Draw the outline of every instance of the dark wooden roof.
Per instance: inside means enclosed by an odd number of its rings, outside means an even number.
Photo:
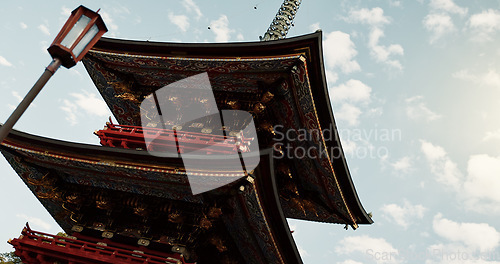
[[[190,195],[186,176],[182,168],[182,159],[177,157],[169,158],[160,158],[149,155],[146,151],[129,150],[67,142],[35,136],[13,130],[1,146],[0,151],[25,183],[66,233],[80,232],[79,236],[98,239],[112,235],[111,241],[135,246],[142,240],[146,240],[150,249],[168,252],[176,247],[186,248],[185,257],[201,263],[223,263],[233,261],[240,263],[302,263],[300,256],[280,206],[273,166],[272,150],[263,150],[260,154],[260,165],[251,176],[214,191],[194,196]]]
[[[252,111],[253,104],[258,103],[263,93],[269,91],[275,94],[275,99],[266,105],[266,114],[254,115],[257,126],[272,125],[284,125],[283,129],[330,130],[335,135],[334,139],[317,143],[312,147],[323,148],[332,151],[327,159],[317,161],[293,159],[278,161],[286,164],[280,166],[282,173],[290,174],[282,168],[289,168],[294,177],[293,182],[301,193],[298,197],[283,196],[282,202],[287,217],[326,222],[351,224],[355,227],[359,224],[368,224],[373,222],[363,208],[356,193],[341,146],[329,98],[325,75],[322,52],[322,32],[318,32],[311,34],[277,41],[229,43],[168,43],[125,40],[102,38],[83,61],[96,86],[120,124],[140,125],[139,105],[146,95],[164,86],[181,79],[203,72],[208,72],[219,109],[229,108],[225,103],[230,100],[241,100],[245,102],[242,110]],[[273,137],[273,134],[259,133],[259,143],[266,149],[277,142],[263,139]],[[284,192],[286,184],[294,191],[296,187],[290,187],[290,182],[279,182]],[[310,147],[310,145],[294,143],[294,147]],[[315,210],[309,210],[303,210],[304,206]]]
[[[343,153],[330,103],[323,65],[321,32],[278,41],[265,42],[208,44],[161,43],[108,39],[102,39],[84,59],[85,66],[96,86],[120,124],[140,125],[139,103],[150,93],[171,83],[202,72],[208,72],[218,109],[231,109],[229,102],[239,101],[239,109],[251,112],[257,128],[260,151],[260,164],[250,176],[210,192],[192,196],[181,158],[176,155],[170,157],[155,157],[146,151],[104,147],[60,141],[13,131],[1,146],[1,152],[27,185],[62,227],[69,233],[76,226],[82,225],[84,235],[99,237],[101,232],[113,232],[118,240],[131,243],[140,238],[150,240],[155,247],[183,244],[192,252],[197,252],[200,261],[215,252],[219,262],[227,258],[239,261],[243,258],[253,258],[247,263],[301,263],[300,257],[285,220],[291,218],[350,225],[355,228],[360,224],[372,224],[358,198]],[[284,151],[280,144],[289,144],[293,149],[308,148],[335,150],[327,155],[313,158],[277,158]],[[333,130],[335,137],[330,139],[323,137],[321,133],[311,140],[281,140],[276,139],[277,127],[283,131],[318,131]],[[234,173],[233,169],[221,165],[218,171],[206,171],[211,176]],[[200,162],[223,162],[225,157],[212,155],[200,158]],[[269,92],[274,95],[273,100],[263,100],[263,95]],[[212,210],[222,209],[223,215],[211,214]],[[262,111],[255,111],[256,104],[261,104]]]

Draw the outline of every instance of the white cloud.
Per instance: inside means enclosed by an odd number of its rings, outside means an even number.
[[[335,116],[337,120],[343,120],[347,122],[350,126],[354,126],[359,124],[359,118],[362,113],[362,111],[357,107],[353,105],[348,103],[344,103],[338,111],[335,111]]]
[[[318,22],[316,23],[314,23],[309,26],[310,31],[314,31],[313,32],[320,29],[320,23]]]
[[[42,229],[45,230],[49,230],[51,229],[51,225],[48,223],[47,223],[41,219],[36,217],[32,217],[25,214],[17,214],[16,217],[23,219],[23,220],[28,222],[32,227],[37,228],[37,227]]]
[[[345,154],[348,155],[352,156],[355,155],[355,152],[358,148],[358,146],[356,142],[348,139],[344,139],[346,140],[342,140],[342,148]]]
[[[470,81],[480,85],[487,86],[500,87],[500,75],[496,70],[490,69],[485,73],[470,73],[470,71],[466,69],[457,72],[452,75],[455,78],[462,80]]]
[[[359,118],[363,112],[357,104],[365,107],[370,101],[371,94],[372,88],[368,86],[362,82],[358,80],[351,79],[344,83],[329,89],[329,93],[330,99],[333,104],[333,108],[336,109],[335,116],[337,120],[342,120],[347,121],[347,124],[351,126],[359,125]],[[340,108],[336,107],[340,105]]]
[[[118,29],[118,25],[115,24],[113,19],[109,13],[102,10],[101,10],[99,14],[100,14],[107,28],[111,31],[111,35],[115,35]]]
[[[367,115],[374,117],[380,117],[383,113],[383,108],[381,107],[374,107],[376,108],[372,108],[368,110]]]
[[[495,140],[500,140],[500,129],[496,131],[487,131],[485,136],[484,136],[482,140],[484,141]]]
[[[446,14],[429,14],[424,18],[423,23],[424,27],[430,32],[432,33],[430,40],[430,43],[433,43],[445,35],[456,31],[455,27],[450,16]]]
[[[119,14],[130,15],[131,13],[128,7],[122,5],[114,4],[112,10],[114,14]]]
[[[499,87],[500,85],[500,75],[494,70],[489,70],[489,71],[480,77],[481,82],[486,85],[497,87]]]
[[[406,173],[410,170],[411,166],[411,161],[410,157],[403,157],[394,163],[390,164],[396,172]]]
[[[360,70],[360,65],[353,59],[357,54],[354,43],[351,40],[349,34],[338,31],[336,31],[326,34],[323,44],[325,52],[324,51],[326,65],[331,69],[340,68],[343,73],[351,73]]]
[[[431,143],[421,140],[421,149],[429,164],[437,182],[450,187],[455,191],[460,202],[462,202],[465,208],[471,211],[488,214],[500,214],[500,208],[497,206],[500,202],[500,178],[497,176],[500,175],[500,157],[494,157],[484,154],[470,156],[467,165],[467,174],[464,176],[458,169],[456,164],[450,158],[444,149]]]
[[[486,10],[480,13],[472,15],[469,20],[468,23],[469,28],[472,29],[475,34],[475,38],[472,40],[479,41],[487,41],[492,40],[491,35],[496,32],[500,30],[500,11],[491,9]]]
[[[12,96],[14,96],[16,99],[18,103],[22,101],[23,97],[19,95],[19,94],[18,92],[14,90],[14,91],[11,92]]]
[[[0,65],[6,66],[9,67],[13,66],[9,61],[2,56],[0,56]]]
[[[389,5],[398,7],[401,6],[401,1],[390,0],[389,3]]]
[[[400,263],[399,256],[398,257],[399,252],[392,245],[382,238],[373,238],[369,236],[364,235],[362,236],[349,236],[344,238],[339,242],[339,246],[335,247],[335,252],[339,254],[362,253],[379,264],[385,263],[387,264],[396,263]]]
[[[391,6],[400,7],[401,5],[401,1],[398,1],[390,0],[389,3]]]
[[[308,252],[299,246],[298,245],[298,249],[300,256],[304,257],[305,256],[310,256]]]
[[[45,55],[47,52],[47,47],[49,46],[49,42],[44,40],[42,41],[40,41],[40,46],[41,50]]]
[[[69,73],[74,76],[77,76],[83,79],[83,76],[77,68],[71,68],[70,70],[69,68]]]
[[[230,39],[230,34],[235,31],[230,29],[229,29],[228,25],[230,24],[226,15],[221,15],[218,20],[213,21],[212,20],[210,29],[211,28],[212,32],[214,32],[215,36],[215,41],[218,42],[228,42]]]
[[[193,12],[196,14],[196,18],[198,19],[202,17],[203,15],[200,9],[193,0],[183,0],[182,3],[184,7],[185,7],[188,12]]]
[[[426,157],[429,161],[434,162],[440,159],[447,158],[447,154],[445,150],[442,147],[433,145],[433,144],[422,140],[421,143],[421,148]]]
[[[77,124],[77,115],[76,117],[78,107],[73,103],[68,100],[64,99],[63,101],[63,105],[59,107],[62,110],[66,113],[66,119],[72,126]]]
[[[426,105],[423,100],[424,98],[421,96],[415,96],[404,100],[407,104],[406,111],[407,116],[411,119],[413,120],[417,120],[432,121],[441,118],[441,115],[435,113],[429,109]]]
[[[466,206],[467,208],[478,212],[487,213],[499,213],[500,209],[498,205],[500,202],[500,177],[499,179],[500,171],[500,157],[493,157],[483,154],[481,155],[474,155],[469,158],[467,169],[467,177],[463,185],[463,193],[462,195],[465,200]]]
[[[429,14],[424,18],[422,22],[425,29],[431,33],[429,41],[431,44],[442,38],[446,35],[457,31],[451,16],[449,14],[457,14],[461,16],[465,16],[469,10],[466,8],[460,7],[451,0],[431,0],[429,4],[431,10]]]
[[[326,75],[326,79],[328,83],[332,83],[332,84],[336,82],[337,82],[338,78],[339,78],[338,73],[335,72],[327,69],[328,70],[325,70]]]
[[[71,9],[66,7],[67,6],[62,6],[61,8],[61,12],[60,14],[64,16],[70,16],[70,15],[72,11]]]
[[[427,255],[428,259],[424,262],[427,264],[500,264],[500,262],[491,260],[497,257],[496,252],[479,252],[468,247],[458,242],[452,242],[444,244],[443,243],[428,245],[427,252],[431,253]]]
[[[339,85],[332,88],[330,92],[330,96],[333,102],[343,101],[358,102],[365,103],[370,101],[370,97],[372,88],[368,86],[362,82],[358,80],[351,79],[344,83]]]
[[[404,50],[402,46],[398,44],[384,45],[380,45],[380,40],[384,35],[383,27],[391,22],[390,18],[384,15],[383,9],[379,7],[374,7],[376,8],[368,9],[364,8],[359,10],[351,10],[346,21],[353,23],[357,23],[366,24],[370,26],[368,46],[370,49],[370,54],[377,62],[386,64],[392,68],[399,70],[403,69],[402,65],[400,61],[392,58],[393,56],[402,55],[404,54]]]
[[[492,32],[497,30],[500,29],[500,12],[496,10],[490,9],[486,10],[488,11],[484,11],[481,13],[472,15],[469,20],[469,26],[473,28],[480,28],[488,32]]]
[[[174,15],[173,13],[169,13],[168,17],[170,21],[178,27],[184,32],[186,32],[189,27],[190,23],[189,24],[189,19],[187,16],[183,15]]]
[[[69,94],[74,98],[73,100],[63,99],[63,105],[59,107],[66,113],[66,120],[70,122],[70,125],[76,125],[78,122],[78,118],[87,115],[93,115],[102,117],[109,116],[110,114],[108,107],[102,99],[96,97],[96,95],[85,92],[84,94],[78,93],[73,93]]]
[[[337,264],[363,264],[363,263],[352,260],[346,260],[342,262],[337,262]]]
[[[27,29],[28,26],[26,26],[28,25],[22,22],[20,22],[20,27],[23,29]]]
[[[96,95],[94,94],[87,93],[83,94],[77,93],[71,93],[71,97],[72,95],[75,99],[76,98],[75,102],[77,106],[78,106],[86,112],[86,113],[98,116],[102,116],[104,117],[109,115],[109,110],[105,102],[100,98],[96,97]]]
[[[425,207],[419,204],[417,205],[413,205],[405,200],[403,206],[400,206],[396,204],[387,204],[382,206],[381,211],[385,213],[386,218],[400,226],[406,229],[410,226],[415,219],[422,219],[426,210],[428,210]]]
[[[493,227],[485,223],[460,223],[444,218],[441,213],[434,216],[433,227],[434,232],[440,236],[453,242],[458,242],[462,243],[472,250],[478,250],[482,252],[490,251],[498,247],[500,240],[500,233]]]
[[[464,178],[462,174],[459,170],[456,164],[451,160],[446,152],[442,147],[434,145],[432,143],[422,140],[421,141],[421,150],[425,156],[431,168],[431,172],[436,176],[436,181],[444,185],[451,187],[453,190],[458,191],[460,190]]]
[[[370,34],[368,46],[371,48],[371,54],[375,59],[378,62],[384,63],[396,69],[401,70],[403,68],[399,60],[395,60],[390,58],[394,55],[404,55],[404,50],[401,45],[397,44],[392,44],[388,46],[381,45],[379,44],[380,40],[384,35],[383,29],[377,28],[373,28]]]
[[[457,5],[452,1],[454,0],[431,0],[429,4],[430,7],[434,10],[439,11],[443,11],[449,13],[462,15],[462,16],[467,14],[468,10],[467,8],[464,8]]]
[[[371,9],[363,8],[359,10],[351,10],[347,19],[347,21],[353,23],[357,23],[368,24],[374,26],[381,26],[385,24],[389,24],[390,22],[389,18],[385,16],[384,17],[383,11],[384,12],[382,8],[378,7],[376,7]]]
[[[48,35],[50,35],[50,32],[48,26],[44,25],[45,24],[41,24],[37,27],[43,34]]]

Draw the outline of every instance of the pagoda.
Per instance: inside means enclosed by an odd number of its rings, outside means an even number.
[[[275,20],[260,42],[223,43],[170,43],[102,38],[82,60],[87,71],[118,123],[108,122],[103,129],[96,131],[102,146],[68,142],[12,131],[1,146],[1,152],[23,181],[62,228],[68,236],[55,236],[32,230],[27,224],[19,238],[9,241],[25,263],[303,263],[285,218],[340,224],[356,229],[359,224],[372,224],[371,219],[361,205],[352,181],[338,135],[327,89],[323,61],[321,32],[283,39],[300,2],[286,0]],[[239,111],[248,113],[255,127],[256,137],[239,136],[236,122],[225,122],[223,126],[214,126],[211,118],[179,123],[178,115],[163,115],[150,126],[144,126],[144,117],[158,114],[142,107],[146,100],[168,85],[203,73],[209,80],[218,111]],[[192,164],[200,164],[197,175],[211,183],[224,182],[211,189],[195,194],[187,167],[187,160]],[[228,165],[227,153],[233,151],[255,161],[255,168]],[[202,144],[209,145],[204,155],[193,155],[188,148],[200,149]],[[279,136],[285,134],[299,136],[302,130],[310,140],[298,140]],[[171,155],[155,155],[159,147],[173,148]],[[182,98],[160,98],[181,105],[186,103]],[[147,133],[153,133],[158,140],[148,144]],[[220,142],[217,128],[224,138],[216,148],[213,142]],[[207,101],[193,96],[199,104]],[[178,148],[181,140],[186,148]],[[314,155],[300,155],[304,151]]]

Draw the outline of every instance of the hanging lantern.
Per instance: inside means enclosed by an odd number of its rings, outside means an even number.
[[[48,51],[53,59],[57,58],[61,60],[64,67],[69,68],[73,67],[85,55],[107,30],[107,29],[101,17],[98,13],[91,10],[83,6],[80,6],[74,10],[73,10],[69,18],[49,48]]]

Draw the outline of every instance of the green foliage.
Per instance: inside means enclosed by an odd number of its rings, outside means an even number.
[[[10,252],[6,253],[0,253],[0,264],[23,264],[23,263],[20,257],[19,257],[13,252]],[[63,232],[60,232],[56,235],[63,237],[68,237],[68,235],[67,234]]]
[[[13,252],[8,252],[10,253],[0,253],[0,264],[23,264],[23,263],[19,257]]]
[[[58,231],[57,236],[65,237],[69,237],[67,236],[69,235],[63,232],[59,232]]]

